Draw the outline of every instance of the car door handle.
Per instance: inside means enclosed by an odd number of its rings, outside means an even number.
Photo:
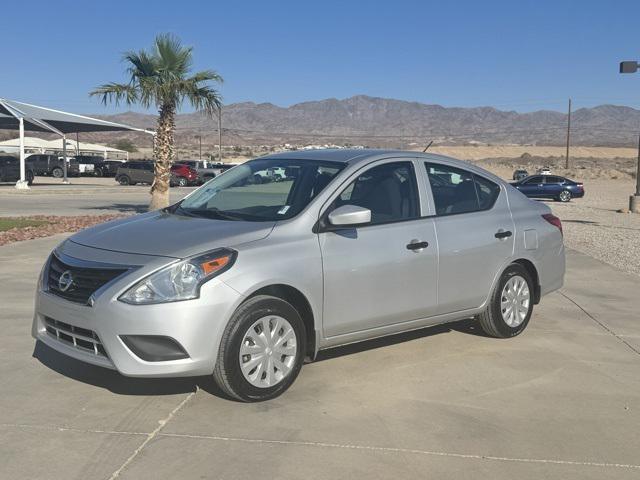
[[[505,231],[501,230],[495,233],[495,238],[500,239],[508,238],[508,237],[512,236],[512,232],[510,231]]]
[[[415,251],[421,250],[428,247],[429,244],[426,241],[422,242],[416,240],[412,240],[408,245],[407,243],[406,248],[410,250]]]

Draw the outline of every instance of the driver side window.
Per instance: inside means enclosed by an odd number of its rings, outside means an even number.
[[[333,203],[331,210],[344,205],[353,205],[368,208],[371,212],[371,224],[376,224],[413,219],[419,217],[419,204],[416,180],[412,162],[393,162],[374,167],[361,174],[348,186],[342,192]]]

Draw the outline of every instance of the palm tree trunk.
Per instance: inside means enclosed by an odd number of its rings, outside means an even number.
[[[172,104],[163,104],[159,111],[154,147],[155,173],[155,177],[151,189],[151,201],[149,206],[149,210],[155,210],[169,206],[169,195],[171,168],[173,157],[174,136],[176,107]]]

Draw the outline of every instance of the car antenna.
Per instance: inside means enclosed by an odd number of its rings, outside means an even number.
[[[427,151],[432,144],[433,142],[433,140],[431,140],[428,145],[424,148],[423,153]]]

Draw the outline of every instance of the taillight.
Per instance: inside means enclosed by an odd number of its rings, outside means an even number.
[[[559,218],[552,214],[543,214],[542,217],[549,223],[553,225],[559,229],[561,234],[563,234],[562,224],[560,219]]]

